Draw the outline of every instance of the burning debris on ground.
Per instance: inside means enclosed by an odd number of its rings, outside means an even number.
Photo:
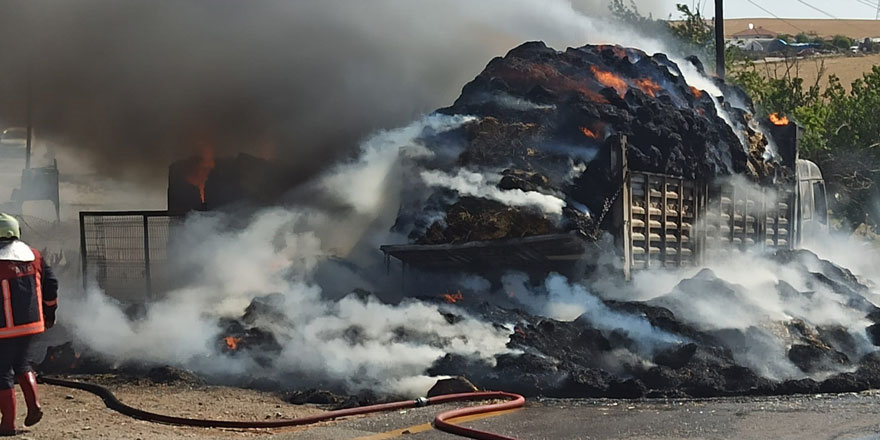
[[[568,322],[520,314],[507,346],[519,354],[497,355],[495,366],[450,355],[441,359],[428,371],[435,375],[453,375],[466,374],[480,386],[504,388],[527,394],[557,397],[704,397],[734,395],[764,395],[821,392],[846,392],[863,390],[878,382],[875,347],[866,347],[857,328],[849,331],[840,327],[814,326],[796,318],[776,322],[768,320],[759,325],[738,329],[700,330],[687,323],[691,314],[673,299],[684,291],[707,296],[703,301],[715,303],[711,296],[718,294],[747,305],[752,301],[736,295],[754,295],[703,270],[692,278],[685,279],[669,294],[649,302],[607,301],[608,308],[649,321],[652,327],[674,336],[680,341],[645,351],[630,329],[598,330],[585,315]],[[791,375],[799,378],[768,378],[744,357],[762,341],[774,345],[777,331],[786,332],[788,341],[780,347],[782,354],[799,370]],[[803,273],[819,281],[843,275],[849,272],[805,251],[798,251],[800,262],[820,262],[824,271]],[[865,286],[850,278],[845,287],[850,291],[865,291]],[[761,317],[767,311],[756,309],[748,311]],[[657,304],[667,303],[681,315]],[[784,262],[793,257],[787,254],[779,257]],[[758,362],[773,363],[771,359],[757,359]],[[468,312],[479,313],[480,308],[471,308]],[[496,312],[482,316],[505,316]],[[797,292],[809,296],[813,292]]]
[[[447,352],[422,372],[430,377],[465,376],[481,389],[505,389],[530,396],[639,398],[644,397],[697,397],[858,391],[880,385],[880,356],[860,328],[808,323],[794,309],[789,316],[768,316],[768,311],[755,306],[755,296],[763,294],[724,280],[707,268],[681,281],[670,292],[647,301],[600,300],[620,327],[607,326],[588,311],[571,320],[554,319],[527,311],[529,307],[514,296],[504,295],[504,301],[488,291],[444,293],[437,297],[407,300],[438,306],[432,312],[451,327],[467,320],[479,320],[507,334],[506,350],[489,358]],[[218,323],[216,359],[251,358],[262,371],[279,371],[285,368],[281,353],[286,336],[275,333],[287,319],[282,296],[256,297],[238,319],[223,318]],[[804,292],[781,280],[776,286],[779,296],[797,304],[798,297],[818,306],[820,295],[833,295],[842,307],[864,318],[864,330],[880,323],[880,309],[855,300],[869,294],[870,288],[845,269],[821,259],[806,250],[764,257],[792,268],[816,290]],[[380,399],[367,387],[356,393],[334,381],[293,376],[286,380],[242,385],[264,389],[294,389],[289,400],[293,403],[314,403],[342,408],[387,399],[395,393],[380,393]],[[115,367],[92,356],[80,356],[70,343],[50,348],[39,370],[48,373],[108,373],[144,374],[158,382],[196,377],[172,368],[140,365]],[[754,316],[754,324],[709,328],[691,308],[704,303],[736,316],[738,306]],[[414,328],[394,327],[387,334],[395,343],[414,346],[426,344],[444,350],[451,346],[449,338]],[[371,346],[373,337],[363,327],[350,323],[332,330],[338,335],[326,335],[354,350]],[[776,362],[790,362],[791,370],[772,378],[761,368]],[[364,305],[379,303],[376,296],[363,292],[340,299]],[[754,349],[766,349],[769,354],[775,346],[781,359],[755,358]],[[226,380],[215,376],[207,381]]]
[[[73,342],[67,342],[61,345],[48,347],[44,357],[40,364],[36,367],[37,371],[48,374],[77,374],[104,373],[113,369],[112,365],[98,355],[90,354],[83,355],[74,348]]]

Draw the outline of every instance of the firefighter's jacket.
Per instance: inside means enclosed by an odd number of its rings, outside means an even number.
[[[0,240],[0,291],[2,291],[2,312],[0,312],[0,339],[17,337],[42,333],[45,329],[44,315],[54,322],[54,313],[57,306],[57,298],[58,282],[48,265],[44,261],[40,252],[19,240],[9,241]]]

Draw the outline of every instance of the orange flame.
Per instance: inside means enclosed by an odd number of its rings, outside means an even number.
[[[652,97],[656,97],[656,94],[662,90],[661,86],[654,81],[648,78],[641,78],[635,80],[636,86],[648,95]]]
[[[442,299],[448,303],[453,304],[463,300],[463,294],[459,291],[454,294],[444,293],[441,297]]]
[[[786,116],[782,116],[780,117],[778,113],[773,113],[769,115],[769,120],[775,125],[780,126],[784,126],[789,124],[789,120]]]
[[[203,145],[201,154],[198,162],[193,168],[190,173],[186,178],[187,182],[198,188],[200,193],[201,202],[204,204],[206,200],[205,197],[205,185],[209,176],[215,165],[214,150],[212,146],[208,144]]]
[[[556,93],[575,91],[592,101],[598,103],[605,103],[609,102],[603,96],[586,86],[578,79],[576,80],[548,65],[535,63],[527,63],[514,69],[505,64],[491,65],[487,67],[487,72],[493,76],[502,79],[511,86],[532,86],[536,82]]]
[[[230,336],[229,336],[225,338],[225,342],[228,349],[233,350],[237,350],[238,346],[238,344],[241,340],[241,338]]]
[[[699,98],[702,96],[703,92],[699,89],[695,87],[691,86],[690,89],[692,93],[695,97]]]
[[[628,87],[627,83],[621,78],[611,72],[601,70],[593,64],[590,69],[599,83],[607,87],[614,88],[622,98],[624,96]]]
[[[586,127],[580,127],[580,131],[586,136],[593,139],[597,139],[599,138],[598,134],[597,134],[588,128]]]

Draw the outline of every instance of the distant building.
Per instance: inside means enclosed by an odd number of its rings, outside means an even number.
[[[761,52],[769,52],[769,48],[771,44],[775,44],[777,40],[775,39],[768,39],[764,38],[758,39],[749,39],[742,38],[738,39],[728,40],[727,45],[730,46],[736,47],[744,51],[756,53]]]
[[[753,29],[747,29],[736,33],[730,36],[733,40],[755,40],[776,39],[779,34],[778,33],[759,26]]]
[[[821,45],[816,43],[787,43],[786,41],[776,38],[756,38],[752,39],[733,39],[727,41],[727,46],[736,47],[746,52],[757,54],[788,53],[794,53],[799,54],[806,50],[816,50],[820,49]]]

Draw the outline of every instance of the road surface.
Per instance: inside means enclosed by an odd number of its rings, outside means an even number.
[[[756,398],[734,398],[699,400],[657,400],[635,401],[595,400],[531,400],[524,409],[464,423],[464,425],[491,431],[524,440],[534,439],[818,439],[862,440],[880,438],[880,391],[857,394]],[[446,440],[458,438],[432,429],[428,423],[440,411],[450,406],[413,409],[403,412],[342,421],[296,433],[276,435],[272,439],[350,439],[373,440],[397,438],[412,440]]]

